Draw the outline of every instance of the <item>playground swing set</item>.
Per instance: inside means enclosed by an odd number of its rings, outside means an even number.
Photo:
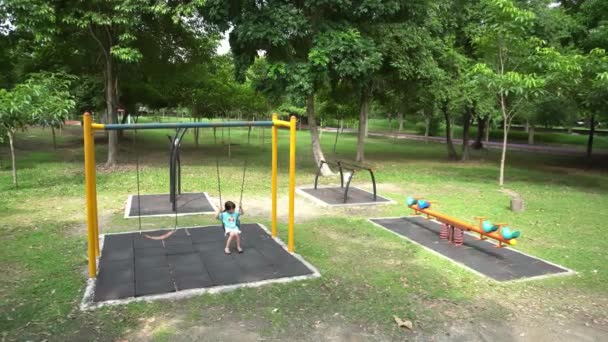
[[[181,141],[188,128],[178,128],[174,137],[168,136],[170,143],[170,159],[169,163],[170,169],[170,200],[175,219],[173,229],[163,234],[156,236],[146,233],[142,234],[147,238],[154,240],[165,240],[174,234],[178,228],[178,222],[179,210],[178,203],[179,199],[178,195],[181,195],[181,163],[179,149],[180,151]],[[133,137],[133,146],[136,153],[136,168],[137,198],[136,196],[139,232],[142,232],[141,213],[140,173],[139,156],[139,151],[136,144],[137,138],[137,132],[135,129]],[[221,182],[219,158],[216,154],[216,163],[219,200],[218,207],[222,208]],[[243,170],[241,187],[240,192],[240,198],[238,208],[242,208],[242,202],[246,176],[247,164],[247,160],[245,160]],[[237,221],[237,225],[240,230],[240,216]]]
[[[179,165],[179,145],[186,129],[191,128],[246,127],[272,127],[272,152],[271,195],[272,199],[271,220],[271,234],[273,238],[277,237],[277,205],[278,147],[278,128],[288,128],[290,133],[289,180],[288,238],[287,245],[288,252],[295,252],[295,236],[294,231],[295,187],[296,135],[296,118],[292,116],[289,121],[280,120],[274,114],[271,121],[258,121],[204,122],[114,124],[103,124],[93,123],[90,113],[85,113],[83,117],[85,162],[85,188],[87,215],[88,249],[88,261],[89,277],[94,279],[97,275],[97,258],[101,256],[99,243],[100,237],[99,233],[96,182],[94,131],[127,130],[176,129],[176,135],[171,141],[173,147],[170,155],[171,193],[172,203],[177,215],[177,196],[179,181],[179,174],[177,165]],[[159,236],[146,235],[153,240],[164,240],[174,234],[177,229],[177,223],[171,231]],[[247,163],[245,162],[239,205],[242,204],[243,190]],[[219,179],[219,161],[217,161],[218,188],[221,203],[221,187]],[[138,176],[138,199],[139,197],[139,170],[137,170]],[[136,164],[139,169],[139,155]]]

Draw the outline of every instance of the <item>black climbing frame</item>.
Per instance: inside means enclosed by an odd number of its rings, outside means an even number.
[[[359,171],[365,170],[369,172],[371,178],[373,189],[373,202],[378,200],[375,176],[372,168],[364,166],[363,165],[346,161],[338,160],[334,162],[329,162],[322,160],[319,165],[315,178],[314,189],[317,190],[318,186],[318,179],[321,174],[321,170],[324,164],[336,166],[338,167],[340,175],[340,188],[344,189],[343,196],[343,203],[347,203],[348,195],[349,190],[351,182],[355,174]],[[350,174],[345,186],[344,182],[344,170],[350,171]]]
[[[177,209],[177,196],[181,194],[181,162],[180,155],[181,141],[187,130],[187,128],[178,128],[174,136],[167,136],[170,143],[169,165],[170,181],[169,197],[174,213]]]
[[[267,231],[257,224],[242,224],[242,238],[243,254],[234,253],[230,255],[224,255],[224,233],[221,226],[215,226],[178,229],[171,238],[163,241],[151,240],[136,232],[105,235],[92,302],[98,302],[172,293],[192,289],[201,289],[304,276],[314,275],[316,271],[290,253],[269,235]],[[148,232],[157,235],[164,231]]]
[[[524,280],[530,278],[573,273],[570,270],[529,255],[524,254],[515,249],[503,247],[498,249],[495,244],[487,240],[479,240],[475,237],[468,234],[464,234],[464,244],[460,247],[439,238],[441,224],[418,216],[417,217],[385,218],[370,219],[370,221],[388,230],[471,270],[498,281]]]

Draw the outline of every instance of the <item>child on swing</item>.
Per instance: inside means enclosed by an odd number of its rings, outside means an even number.
[[[224,210],[222,211],[219,207],[216,213],[216,217],[221,221],[224,227],[227,239],[224,252],[228,255],[231,255],[230,247],[232,240],[235,240],[238,253],[243,253],[240,243],[240,237],[241,231],[238,223],[240,216],[245,215],[243,210],[240,206],[237,212],[235,203],[231,201],[227,201],[224,205]]]

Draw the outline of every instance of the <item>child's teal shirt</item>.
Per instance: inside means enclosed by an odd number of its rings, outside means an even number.
[[[226,230],[237,230],[239,229],[237,225],[238,219],[240,214],[236,211],[234,213],[222,212],[218,215],[218,219],[222,222]]]

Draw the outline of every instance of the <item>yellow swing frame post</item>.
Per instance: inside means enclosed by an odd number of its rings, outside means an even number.
[[[124,124],[99,124],[93,123],[91,115],[87,112],[83,116],[84,157],[85,177],[86,212],[87,220],[88,250],[88,269],[90,278],[95,278],[97,273],[97,259],[100,255],[99,244],[98,215],[96,184],[96,171],[94,131],[99,130],[127,130],[144,129],[214,127],[238,127],[259,126],[272,128],[272,165],[271,194],[272,198],[271,229],[272,236],[276,238],[278,231],[277,223],[278,161],[278,128],[288,128],[290,133],[289,178],[288,247],[288,251],[293,253],[295,249],[295,182],[296,160],[296,119],[293,115],[289,121],[279,120],[275,113],[272,117],[272,121],[234,122],[211,123],[207,122],[174,123]]]

